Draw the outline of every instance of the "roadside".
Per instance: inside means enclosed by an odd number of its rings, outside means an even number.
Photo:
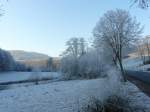
[[[150,97],[150,85],[149,84],[137,79],[137,78],[131,76],[127,76],[127,79],[134,84],[143,92]]]

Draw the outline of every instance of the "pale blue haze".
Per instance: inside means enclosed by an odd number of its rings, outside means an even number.
[[[150,10],[141,10],[135,6],[131,8],[130,5],[131,5],[130,0],[9,0],[9,2],[3,2],[3,8],[5,12],[4,16],[0,18],[0,47],[7,50],[23,50],[39,52],[47,54],[51,56],[58,56],[65,48],[65,42],[68,38],[76,36],[77,37],[84,37],[88,39],[92,37],[92,31],[96,23],[105,11],[113,9],[120,8],[130,11],[132,16],[136,16],[138,21],[140,21],[145,27],[144,35],[149,35],[150,23]]]

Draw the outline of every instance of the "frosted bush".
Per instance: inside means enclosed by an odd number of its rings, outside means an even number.
[[[60,63],[61,68],[61,72],[63,73],[65,78],[69,79],[76,78],[87,78],[89,79],[94,78],[98,78],[96,77],[102,76],[102,72],[104,72],[104,66],[105,68],[104,62],[102,57],[99,53],[94,50],[93,50],[89,52],[88,52],[85,54],[77,58],[73,56],[69,55],[62,58],[61,61],[61,65]]]
[[[79,73],[78,75],[78,62],[76,61],[79,61],[72,56],[66,56],[68,57],[63,57],[65,58],[61,59],[61,72],[63,73],[64,77],[64,78],[69,79],[74,77],[78,77]]]
[[[128,109],[130,108],[128,102],[127,92],[124,85],[120,80],[121,79],[120,70],[119,72],[116,68],[109,66],[107,66],[107,71],[104,73],[107,74],[107,77],[99,81],[99,85],[95,84],[94,82],[89,85],[87,85],[87,91],[84,90],[84,93],[89,95],[86,101],[86,102],[80,104],[81,106],[80,107],[82,111],[79,112],[106,112],[103,110],[105,107],[105,110],[115,110],[111,112],[116,112],[115,109],[116,108],[117,110],[120,109],[124,110],[125,109],[125,111],[126,112],[129,112],[126,109]],[[91,88],[92,86],[93,90],[94,91],[89,91],[88,88]],[[118,112],[124,112],[124,111],[117,111]],[[127,108],[123,108],[125,107],[123,106],[127,106]],[[98,87],[99,89],[96,88]],[[94,89],[95,87],[95,91]],[[130,109],[129,111],[130,112]]]
[[[101,56],[96,53],[98,52],[92,51],[88,53],[80,58],[79,59],[79,75],[80,73],[82,77],[92,78],[96,78],[96,77],[100,76],[103,70],[103,63],[101,59]]]

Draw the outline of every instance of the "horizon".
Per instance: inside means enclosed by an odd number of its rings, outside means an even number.
[[[63,0],[62,1],[56,0],[57,1],[49,0],[39,0],[38,2],[35,0],[12,0],[14,1],[9,0],[8,2],[2,2],[3,8],[5,14],[0,18],[0,32],[1,30],[0,37],[0,48],[7,50],[20,50],[39,53],[46,54],[53,57],[58,57],[65,49],[65,43],[69,38],[74,37],[83,37],[88,40],[92,38],[92,31],[98,21],[106,11],[111,10],[120,9],[124,9],[130,12],[132,17],[136,16],[138,22],[146,26],[144,30],[143,35],[150,35],[149,31],[150,27],[149,17],[148,13],[149,9],[145,10],[140,9],[136,5],[131,7],[131,3],[130,0],[125,1],[117,0],[106,1],[94,0],[88,0],[90,1],[84,0],[80,1],[80,0],[73,1]]]

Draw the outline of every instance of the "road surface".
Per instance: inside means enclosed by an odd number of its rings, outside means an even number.
[[[127,75],[127,79],[133,83],[138,87],[146,94],[149,96],[150,96],[150,73],[148,72],[134,71],[126,71]]]
[[[141,81],[150,85],[150,72],[134,71],[126,71],[127,75],[130,77],[136,78],[137,79]]]

